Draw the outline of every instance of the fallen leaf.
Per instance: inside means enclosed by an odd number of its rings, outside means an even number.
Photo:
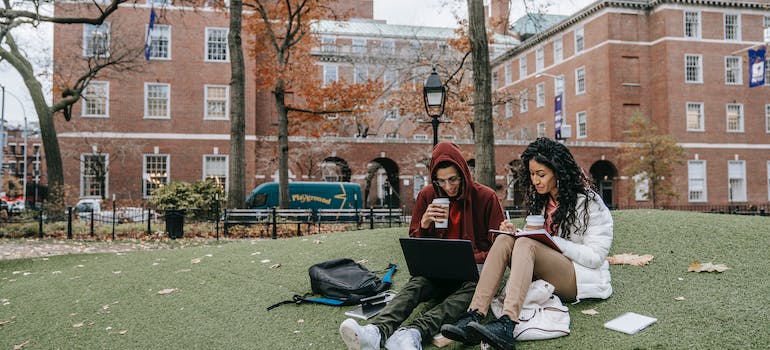
[[[599,312],[592,308],[592,309],[583,310],[580,312],[587,315],[591,315],[591,316],[599,314]]]
[[[267,263],[271,261],[269,259],[265,259],[260,261],[262,263]]]
[[[682,301],[686,300],[685,297],[681,296],[677,297],[673,299],[677,301]]]
[[[281,266],[281,264],[274,264],[269,267],[272,269],[280,268]]]
[[[726,265],[722,264],[713,264],[712,262],[702,263],[696,259],[695,261],[691,262],[688,268],[688,272],[722,272],[729,269]]]
[[[314,240],[313,243],[316,244],[320,244],[323,242],[320,240]]]
[[[361,264],[362,264],[362,265],[367,263],[369,261],[366,259],[362,259],[358,261],[356,261],[356,263]]]
[[[17,345],[14,345],[13,349],[15,350],[19,350],[23,348],[25,346],[29,344],[31,340],[27,340],[22,343]]]
[[[191,263],[193,264],[197,264],[201,262],[201,259],[199,258],[193,258],[195,259],[191,259]]]
[[[160,295],[167,295],[177,291],[177,289],[173,288],[168,288],[158,291],[159,296]]]
[[[74,328],[78,328],[83,327],[84,323],[85,322],[78,322],[80,323],[73,324],[72,327]]]
[[[304,319],[301,319],[297,320],[297,323],[304,323],[305,322]]]
[[[13,316],[8,320],[4,321],[0,321],[0,327],[10,324],[15,322],[15,316]]]
[[[119,274],[123,271],[114,271],[111,273],[115,274]]]
[[[616,265],[621,264],[625,264],[635,266],[641,266],[648,265],[650,261],[655,257],[650,254],[645,254],[640,256],[636,254],[630,253],[624,253],[622,254],[617,254],[612,256],[606,257],[610,264]]]
[[[213,254],[207,254],[204,256],[209,257],[213,257]]]
[[[106,304],[102,306],[102,310],[108,310],[110,307],[110,305]]]
[[[126,330],[122,330],[116,333],[119,333],[117,334],[123,335],[127,334],[128,331]]]

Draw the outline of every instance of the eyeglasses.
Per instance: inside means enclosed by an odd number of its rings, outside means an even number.
[[[432,182],[437,186],[443,186],[447,184],[449,184],[453,185],[459,183],[462,179],[462,177],[458,176],[454,176],[447,179],[437,179]]]

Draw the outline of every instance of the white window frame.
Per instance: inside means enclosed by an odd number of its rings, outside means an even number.
[[[416,140],[428,140],[428,135],[426,134],[413,134],[413,139]]]
[[[564,106],[564,100],[566,97],[564,93],[565,91],[565,84],[566,80],[564,75],[559,75],[554,80],[554,95],[556,96],[560,94],[562,94],[562,102],[563,100],[562,106]]]
[[[577,95],[584,94],[586,91],[586,71],[585,67],[580,67],[575,70],[575,94]]]
[[[109,193],[108,189],[109,185],[109,172],[106,170],[109,169],[109,154],[103,153],[84,153],[80,155],[80,198],[106,198]],[[91,169],[87,165],[86,157],[100,157],[104,159],[103,162],[106,173],[105,172],[104,185],[104,193],[90,193],[89,189],[95,186],[99,186],[95,179],[95,174],[87,174],[87,169]]]
[[[559,38],[554,39],[554,63],[559,63],[563,61],[563,40],[562,36],[557,37]]]
[[[683,32],[683,36],[686,38],[696,39],[700,39],[702,31],[701,28],[701,11],[683,11],[683,21],[684,25]],[[688,14],[694,15],[695,23],[688,22]],[[691,26],[692,34],[688,36],[688,26]]]
[[[707,182],[707,164],[705,160],[688,160],[688,202],[708,202],[707,190],[708,189]],[[694,174],[694,171],[702,171],[702,174]],[[699,193],[696,199],[694,195]]]
[[[81,95],[82,103],[82,109],[81,116],[88,118],[109,118],[109,81],[91,81],[86,87]],[[91,113],[98,108],[102,108],[103,113]]]
[[[705,124],[704,103],[700,102],[687,102],[685,108],[685,118],[686,130],[689,132],[701,132],[705,131]],[[696,123],[691,123],[691,117],[697,117],[697,128],[692,126]],[[694,113],[697,106],[697,116],[690,113]]]
[[[703,60],[701,54],[685,54],[684,67],[684,77],[685,83],[703,83]],[[688,70],[689,68],[696,69],[696,72],[694,72],[697,76],[694,80],[690,78]],[[696,60],[692,62],[696,64],[688,67],[690,59],[695,59]]]
[[[540,122],[536,124],[537,130],[537,137],[546,137],[546,123],[544,122]]]
[[[747,189],[746,166],[746,160],[728,160],[728,202],[747,202]],[[737,182],[738,187],[734,186]]]
[[[336,37],[332,36],[321,36],[320,41],[321,48],[321,52],[326,53],[336,53],[337,51],[336,41]]]
[[[519,101],[520,113],[526,113],[528,110],[528,91],[529,90],[525,89],[519,92]]]
[[[110,55],[110,43],[111,39],[110,30],[110,22],[104,22],[100,25],[83,24],[83,35],[82,40],[83,57],[93,57],[108,58]],[[102,53],[97,53],[95,47],[95,40],[94,35],[97,34],[104,35],[105,39],[102,42],[104,48]]]
[[[170,113],[171,95],[170,84],[166,83],[153,83],[145,82],[144,87],[144,119],[170,119]],[[149,115],[150,107],[150,102],[149,91],[151,87],[165,87],[165,111],[164,115]],[[161,98],[157,98],[158,101],[161,101]]]
[[[205,30],[205,45],[204,62],[229,62],[230,57],[229,55],[228,36],[229,30],[228,28],[214,27],[207,27]],[[224,38],[224,42],[220,40]],[[223,54],[224,58],[220,58]]]
[[[512,83],[512,71],[510,63],[506,63],[504,66],[504,73],[505,85],[508,85]]]
[[[383,81],[386,89],[397,90],[399,90],[399,84],[397,84],[397,72],[392,68],[386,68],[383,74]]]
[[[149,198],[152,196],[149,192],[150,188],[148,187],[153,187],[152,190],[159,188],[161,186],[168,184],[170,179],[170,154],[143,154],[142,173],[142,188],[143,198]],[[162,159],[165,164],[165,169],[156,168],[148,169],[148,161],[150,157],[155,158]],[[152,172],[148,171],[152,169]],[[159,172],[155,172],[156,169]]]
[[[540,72],[540,71],[544,70],[545,59],[544,54],[544,49],[542,46],[538,46],[535,51],[536,57],[536,72]]]
[[[738,13],[725,13],[723,17],[724,40],[729,41],[741,41],[741,15]],[[734,18],[736,23],[729,24],[728,22],[729,18]]]
[[[337,65],[329,64],[323,64],[323,85],[324,87],[328,86],[331,82],[337,82],[339,78],[339,70]]]
[[[390,121],[394,121],[399,119],[400,113],[398,107],[393,107],[385,111],[385,120]]]
[[[149,35],[150,39],[150,45],[151,49],[150,54],[150,60],[171,60],[172,56],[172,33],[171,26],[167,25],[155,24],[152,31]],[[161,44],[164,39],[166,40],[166,47],[167,51],[165,56],[160,55],[158,48]],[[146,26],[146,32],[150,28]]]
[[[362,38],[353,38],[351,42],[351,49],[352,53],[366,53],[367,51],[367,40]]]
[[[527,63],[526,54],[519,58],[519,80],[522,80],[526,78],[527,74]]]
[[[513,116],[513,106],[511,102],[510,101],[506,101],[504,106],[505,110],[505,117],[508,118],[512,118]]]
[[[386,40],[382,40],[381,43],[380,47],[381,53],[390,55],[395,54],[396,47],[395,42],[394,40],[388,39]]]
[[[587,137],[587,111],[581,111],[576,113],[576,138],[580,139]]]
[[[540,83],[536,85],[536,108],[540,108],[545,106],[545,87],[544,83]]]
[[[767,162],[767,183],[768,197],[768,201],[770,201],[770,160],[768,161]]]
[[[766,129],[766,133],[770,133],[770,104],[766,104],[765,107],[765,113]]]
[[[575,29],[574,33],[575,49],[575,53],[576,55],[584,51],[585,51],[585,43],[584,26],[583,28],[582,26]]]
[[[745,121],[744,116],[744,111],[743,104],[737,103],[729,103],[725,105],[726,121],[726,131],[733,133],[744,133],[744,125]],[[734,125],[738,128],[731,128],[731,124],[736,124],[731,121],[731,108],[737,108],[738,113],[737,118],[737,125]]]
[[[649,184],[650,180],[645,171],[639,174],[635,174],[632,178],[634,182],[635,194],[635,201],[649,201]]]
[[[725,85],[743,85],[742,61],[742,57],[738,56],[725,56],[724,62],[725,72]]]
[[[764,40],[762,40],[766,43],[770,43],[770,16],[764,16],[763,23],[763,36]],[[766,80],[766,84],[769,84],[768,82]]]
[[[229,163],[229,159],[228,155],[218,154],[204,154],[202,157],[202,180],[205,181],[211,178],[214,179],[215,183],[223,187],[226,193],[229,185],[228,171]],[[220,163],[224,159],[224,169],[219,170],[214,168],[214,161]]]
[[[229,118],[230,108],[229,104],[230,100],[230,96],[229,85],[217,85],[206,84],[204,87],[204,120],[228,120]],[[209,105],[214,103],[224,103],[224,107],[223,116],[218,116],[210,114],[211,109]],[[210,96],[210,90],[215,88],[220,89],[224,88],[224,96],[220,99],[216,99]]]
[[[359,84],[365,84],[368,79],[368,66],[366,65],[354,65],[353,80],[354,83]]]

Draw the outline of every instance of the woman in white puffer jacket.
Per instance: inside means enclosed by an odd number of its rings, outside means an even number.
[[[441,329],[445,337],[463,342],[468,345],[477,344],[482,340],[496,349],[515,349],[513,330],[532,280],[542,279],[555,286],[554,293],[563,300],[578,300],[584,298],[607,298],[612,294],[609,265],[606,260],[613,238],[613,222],[610,212],[599,195],[590,188],[590,184],[567,147],[560,143],[546,138],[539,138],[528,146],[521,156],[523,167],[520,178],[524,180],[528,191],[529,213],[544,214],[545,220],[544,229],[548,232],[561,250],[557,251],[533,239],[500,234],[495,239],[484,266],[468,312],[455,323],[443,325]],[[507,267],[512,268],[505,286],[505,297],[501,317],[485,325],[480,323],[487,313]],[[516,228],[511,222],[502,222],[500,229],[513,232]]]

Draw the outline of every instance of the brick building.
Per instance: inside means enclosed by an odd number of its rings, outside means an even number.
[[[554,137],[554,86],[564,90],[563,113],[573,135],[565,140],[586,172],[591,174],[609,205],[625,207],[647,203],[625,190],[632,175],[624,174],[617,152],[628,115],[637,109],[667,132],[677,137],[690,155],[675,181],[681,194],[676,204],[701,203],[714,204],[767,202],[770,189],[770,103],[768,86],[748,89],[745,64],[733,65],[733,57],[745,57],[745,49],[765,42],[762,27],[768,24],[767,2],[722,1],[599,1],[521,43],[501,35],[490,50],[493,56],[493,90],[517,97],[496,109],[496,161],[498,192],[505,206],[521,203],[521,193],[510,170],[525,146],[537,135]],[[203,8],[196,11],[169,6],[155,26],[153,57],[137,71],[106,77],[92,83],[84,100],[74,106],[72,122],[55,121],[63,152],[65,179],[73,197],[96,197],[116,194],[119,199],[144,200],[156,187],[173,180],[191,181],[213,177],[226,185],[229,144],[229,59],[226,47],[227,17],[220,12]],[[351,122],[320,138],[290,137],[290,173],[293,180],[348,180],[364,184],[368,206],[398,205],[409,211],[418,190],[428,182],[427,159],[430,153],[432,132],[419,115],[401,115],[397,109],[383,108],[364,129]],[[440,55],[453,30],[389,25],[372,19],[372,0],[338,2],[357,11],[349,22],[324,21],[315,27],[321,43],[314,51],[319,76],[326,80],[372,78],[423,82],[430,67],[408,65],[415,53]],[[54,68],[66,74],[60,67],[98,52],[100,39],[108,35],[111,50],[143,47],[150,4],[137,4],[121,8],[108,24],[99,27],[55,25]],[[252,80],[254,61],[246,54],[246,135],[248,188],[277,179],[275,113],[271,95],[255,91]],[[441,125],[440,136],[460,145],[472,166],[473,148],[472,133],[469,126],[455,123]],[[57,2],[56,14],[78,9]],[[110,170],[100,175],[93,165],[103,164]],[[493,2],[492,14],[508,12]]]

